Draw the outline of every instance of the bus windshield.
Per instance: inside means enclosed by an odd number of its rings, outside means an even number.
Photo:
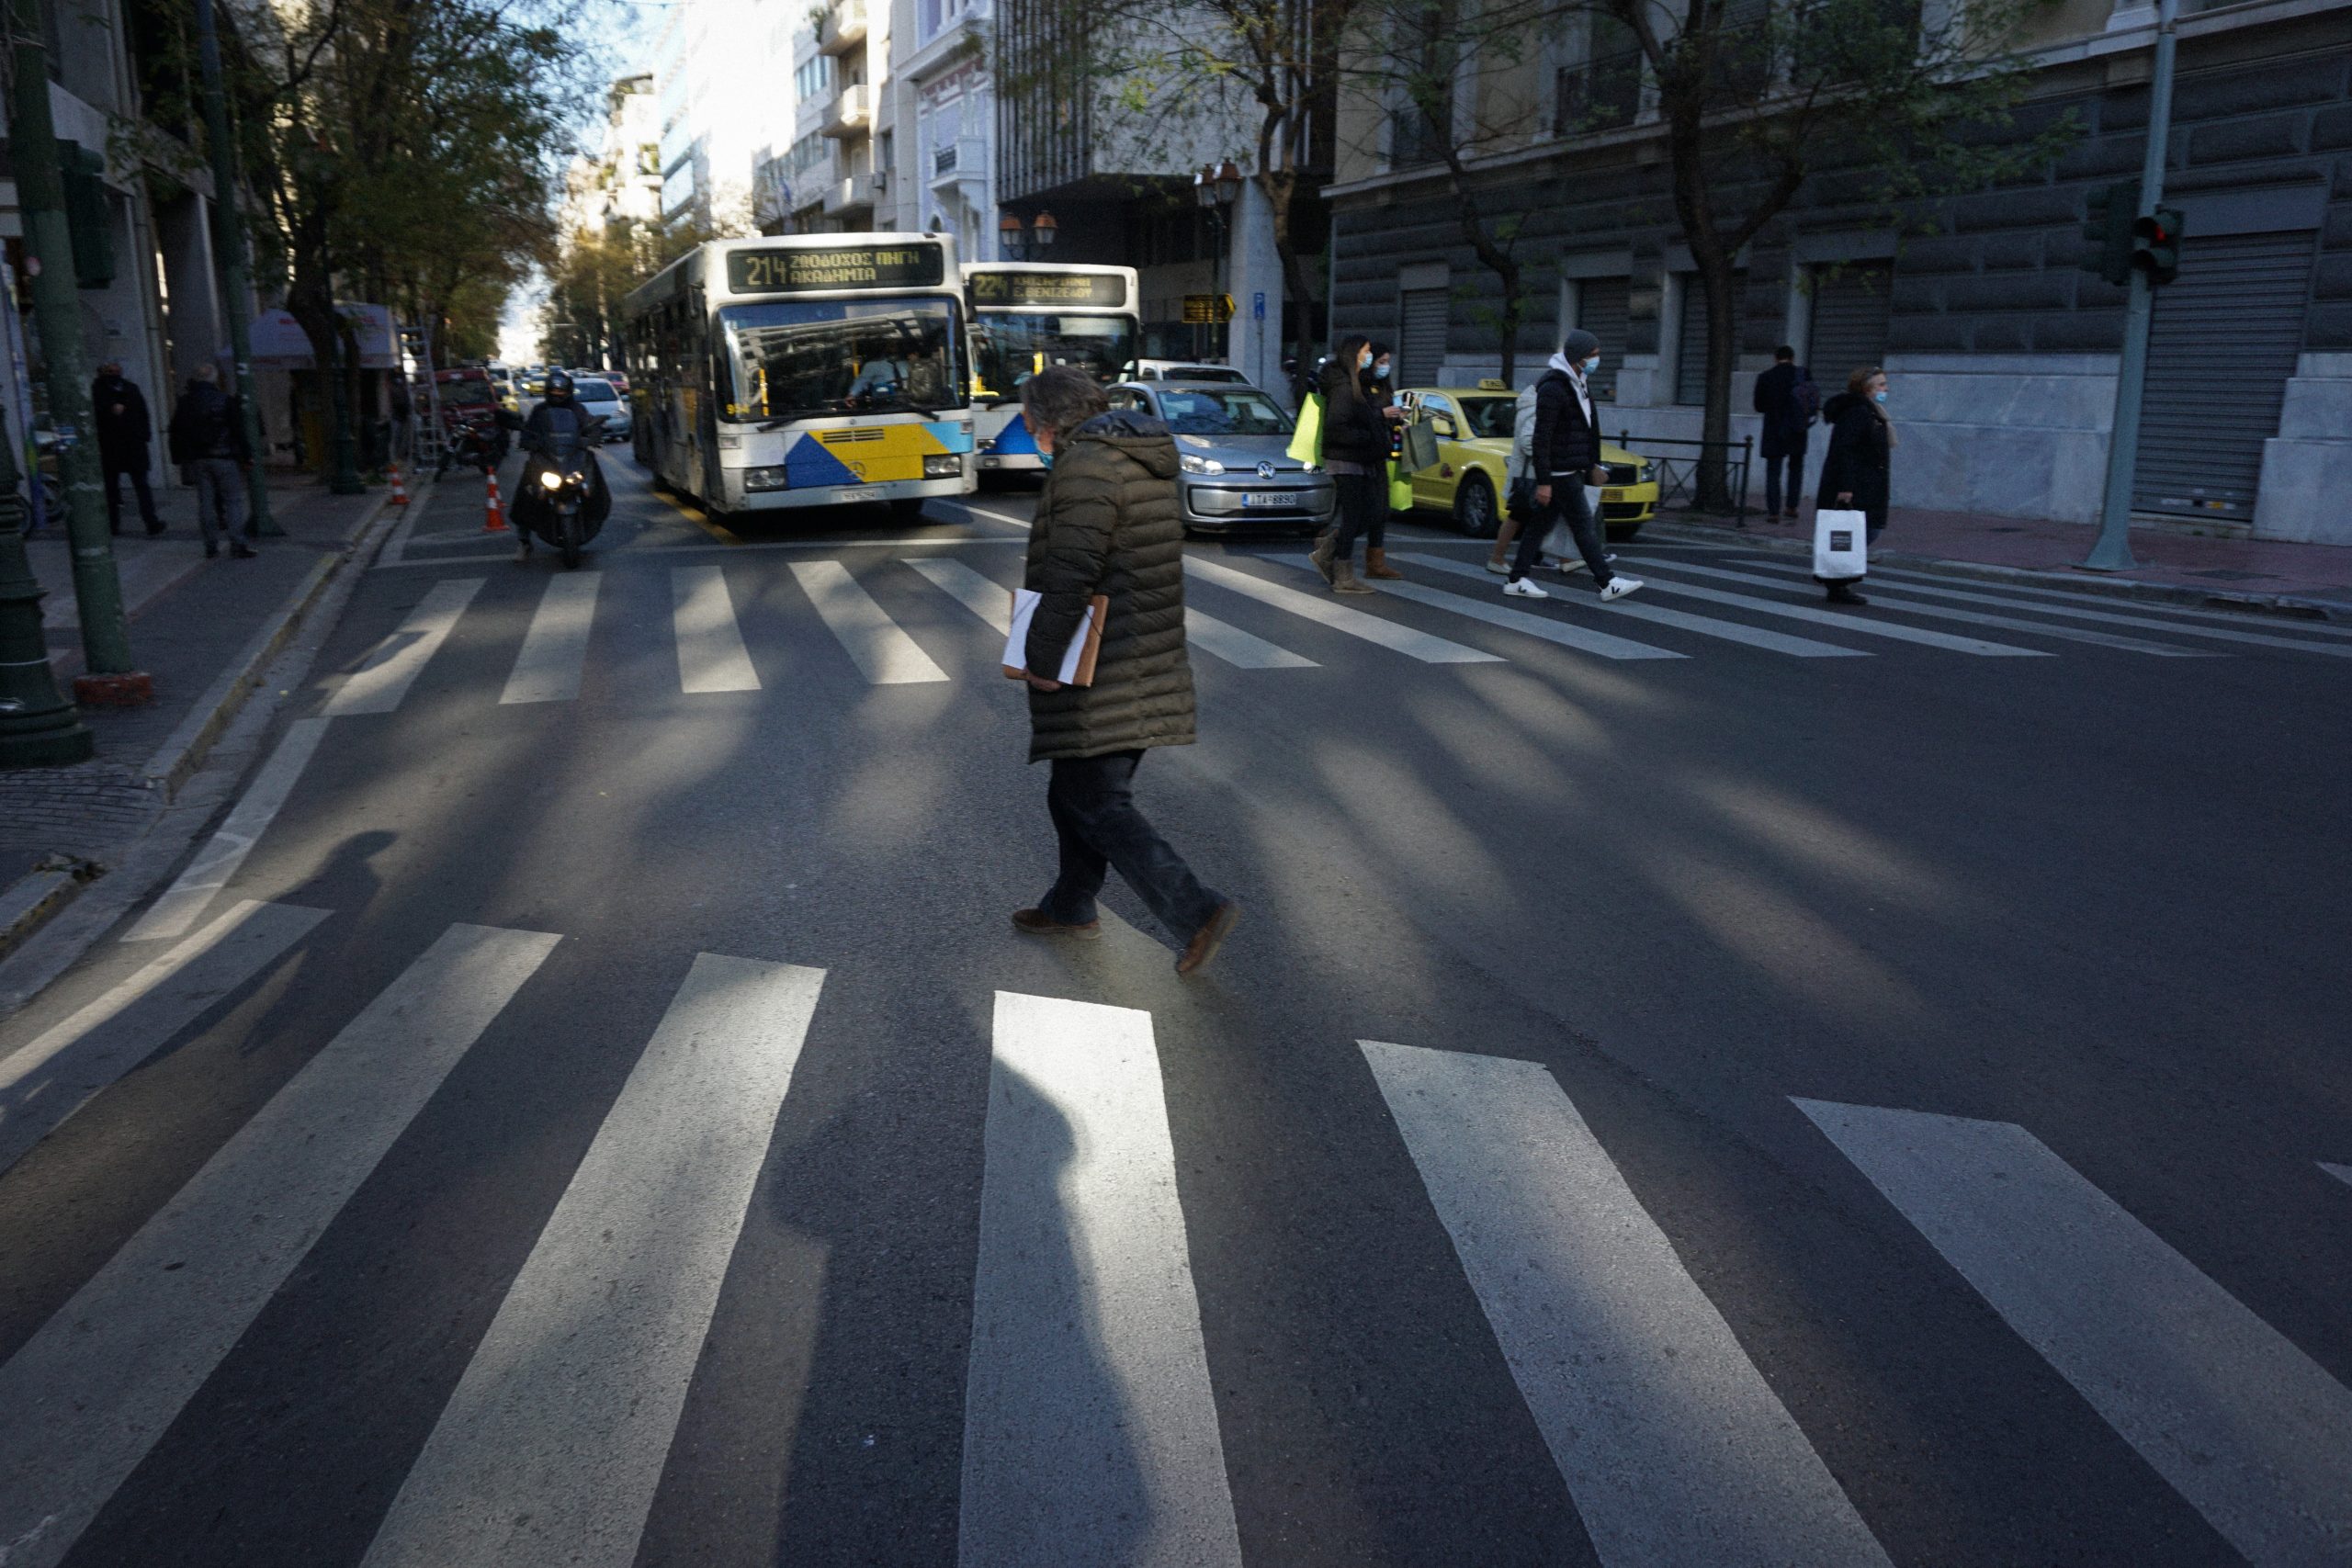
[[[935,412],[965,406],[956,352],[957,307],[944,297],[842,300],[783,300],[724,305],[718,314],[725,343],[723,364],[729,384],[718,389],[721,413],[729,421],[754,421],[874,412]]]
[[[1083,369],[1105,384],[1119,380],[1136,353],[1135,321],[1126,315],[1002,311],[976,311],[972,334],[975,368],[984,394],[1010,399],[1032,374],[1048,365],[1069,365]]]

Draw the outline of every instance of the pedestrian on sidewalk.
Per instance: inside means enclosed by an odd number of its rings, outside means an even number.
[[[1032,524],[1023,585],[1040,595],[1024,646],[1032,728],[1030,759],[1050,764],[1047,803],[1059,846],[1058,876],[1037,907],[1014,911],[1012,925],[1025,934],[1092,940],[1101,934],[1095,897],[1114,866],[1155,916],[1185,947],[1175,966],[1180,974],[1196,974],[1209,963],[1238,918],[1238,904],[1204,886],[1136,807],[1132,783],[1146,750],[1195,740],[1193,688],[1185,646],[1182,523],[1175,484],[1179,457],[1167,426],[1134,411],[1111,412],[1101,384],[1075,367],[1053,366],[1032,376],[1022,387],[1023,413],[1048,471]],[[1055,678],[1095,595],[1108,599],[1092,684],[1064,686]]]
[[[1898,440],[1884,409],[1890,390],[1887,378],[1877,366],[1857,367],[1849,375],[1847,390],[1830,398],[1821,412],[1829,432],[1823,468],[1815,491],[1816,506],[1858,509],[1865,514],[1866,543],[1873,544],[1886,525],[1890,492],[1891,454]],[[1827,598],[1833,603],[1860,604],[1868,602],[1845,581],[1826,583]]]
[[[129,476],[146,534],[152,537],[165,531],[158,515],[149,479],[152,417],[141,389],[124,377],[119,361],[110,360],[100,366],[91,389],[91,405],[100,454],[105,498],[110,534],[121,533],[120,477]]]
[[[1758,450],[1764,460],[1767,521],[1777,524],[1783,520],[1783,476],[1786,479],[1786,518],[1793,522],[1800,511],[1809,428],[1818,413],[1820,398],[1805,368],[1795,364],[1795,348],[1785,344],[1775,349],[1773,367],[1758,376],[1752,400],[1755,412],[1763,416]]]
[[[1387,457],[1380,474],[1379,498],[1365,535],[1366,580],[1401,580],[1405,575],[1387,563],[1385,546],[1386,525],[1395,509],[1395,491],[1401,455],[1401,434],[1406,415],[1396,402],[1393,383],[1393,355],[1389,346],[1375,340],[1369,345],[1374,361],[1361,380],[1368,401],[1386,423]]]
[[[1550,597],[1531,577],[1553,523],[1564,522],[1604,602],[1621,598],[1645,586],[1639,579],[1614,573],[1602,543],[1600,525],[1586,495],[1586,486],[1601,486],[1607,478],[1589,378],[1600,361],[1597,336],[1579,329],[1570,331],[1536,383],[1534,422],[1528,471],[1536,478],[1533,515],[1523,524],[1503,592],[1510,596],[1542,599]]]
[[[1385,520],[1388,421],[1365,394],[1363,384],[1374,363],[1371,341],[1359,333],[1346,338],[1325,367],[1319,387],[1323,401],[1321,441],[1324,468],[1332,476],[1337,492],[1338,521],[1318,536],[1311,556],[1314,563],[1336,593],[1369,593],[1376,591],[1355,576],[1352,553],[1357,540]]]
[[[255,553],[238,534],[244,518],[244,491],[254,456],[245,435],[240,401],[220,389],[217,367],[208,363],[197,367],[174,412],[168,431],[171,460],[183,465],[187,479],[197,487],[198,521],[206,558],[217,558],[223,537],[236,558],[252,558]]]

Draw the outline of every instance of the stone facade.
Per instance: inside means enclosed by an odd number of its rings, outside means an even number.
[[[2092,523],[2098,513],[2111,423],[2126,292],[2079,268],[2086,195],[2137,173],[2145,149],[2147,30],[2119,11],[2101,33],[2049,50],[2039,92],[2019,118],[2021,137],[2071,114],[2080,134],[2049,169],[2022,184],[1934,203],[1889,226],[1856,170],[1823,169],[1745,254],[1732,436],[1754,434],[1748,391],[1779,342],[1804,344],[1815,289],[1859,265],[1888,266],[1883,344],[1902,435],[1895,504]],[[2187,214],[2185,269],[2196,267],[2199,241],[2308,233],[2311,283],[2276,438],[2267,443],[2251,529],[2262,536],[2352,543],[2352,509],[2323,505],[2352,479],[2352,6],[2261,0],[2190,16],[2182,24],[2165,200]],[[1479,165],[1488,212],[1527,214],[1518,251],[1528,265],[1517,379],[1523,383],[1553,346],[1583,279],[1624,279],[1625,338],[1610,428],[1642,437],[1697,437],[1702,410],[1675,400],[1686,269],[1655,132],[1639,125],[1577,140],[1543,141]],[[1400,276],[1443,265],[1453,293],[1444,377],[1453,381],[1498,374],[1494,277],[1459,241],[1453,204],[1425,175],[1358,165],[1333,190],[1333,333],[1396,333]],[[1845,367],[1815,367],[1825,393],[1843,382]]]

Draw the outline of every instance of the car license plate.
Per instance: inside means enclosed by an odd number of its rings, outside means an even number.
[[[1245,507],[1271,507],[1292,504],[1292,497],[1286,492],[1246,492],[1244,498]]]

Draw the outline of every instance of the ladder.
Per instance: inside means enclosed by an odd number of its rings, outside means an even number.
[[[412,465],[414,471],[439,470],[446,459],[447,445],[435,378],[429,325],[422,321],[401,324],[400,333],[402,361],[412,367],[414,381],[411,400],[413,442]]]

